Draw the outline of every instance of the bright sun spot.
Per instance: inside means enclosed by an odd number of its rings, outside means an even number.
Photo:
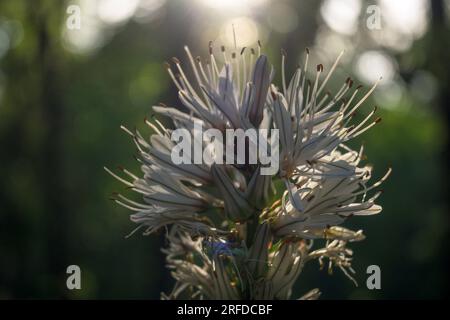
[[[410,34],[416,37],[422,36],[426,30],[427,26],[427,17],[429,4],[428,0],[397,0],[393,1],[387,0],[380,0],[381,12],[388,26],[404,34]]]
[[[327,25],[332,29],[340,33],[347,34],[353,34],[357,29],[358,21],[358,17],[360,13],[361,7],[361,0],[326,0],[322,5],[320,11],[323,18]]]
[[[197,0],[201,3],[207,7],[215,9],[224,10],[228,10],[232,11],[234,10],[238,10],[242,13],[243,10],[246,11],[251,9],[262,5],[268,2],[268,0]]]
[[[214,8],[223,8],[240,7],[244,6],[247,1],[237,0],[201,0],[201,2],[207,6]]]
[[[392,80],[395,74],[395,67],[393,62],[391,58],[382,52],[378,51],[367,51],[362,54],[359,57],[356,64],[356,72],[361,80],[369,84],[376,82],[381,76],[383,79],[383,83],[389,83],[390,80]]]
[[[259,33],[257,24],[251,19],[247,17],[239,17],[232,19],[228,20],[221,28],[221,39],[224,45],[230,46],[234,47],[236,37],[236,44],[238,48],[240,47],[249,46],[257,42]]]
[[[98,2],[97,11],[99,18],[103,21],[107,23],[113,24],[122,22],[127,20],[132,17],[139,4],[140,0],[129,0],[125,1],[119,0],[100,0]]]

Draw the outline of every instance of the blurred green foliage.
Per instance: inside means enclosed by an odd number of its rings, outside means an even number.
[[[179,105],[175,89],[166,73],[162,62],[175,54],[181,56],[184,43],[190,43],[197,53],[207,46],[188,31],[195,22],[189,14],[189,5],[182,1],[170,1],[165,4],[165,16],[142,24],[132,21],[104,31],[107,41],[95,51],[87,55],[71,53],[64,45],[61,35],[65,23],[67,2],[10,0],[0,2],[0,30],[9,24],[15,25],[7,51],[0,59],[0,202],[0,298],[159,298],[160,291],[167,291],[172,285],[160,248],[164,245],[163,235],[124,237],[135,227],[128,219],[129,212],[108,200],[110,193],[124,188],[103,171],[103,166],[122,165],[139,173],[139,167],[133,157],[135,151],[131,140],[119,127],[123,124],[131,129],[135,126],[149,134],[142,120],[151,114],[151,106],[161,101],[171,105]],[[411,298],[442,298],[448,294],[447,254],[448,226],[447,186],[448,172],[448,102],[449,46],[436,45],[450,39],[448,26],[436,34],[431,26],[423,39],[415,43],[408,53],[394,55],[400,67],[400,76],[407,79],[412,69],[420,67],[434,74],[439,83],[436,97],[425,104],[407,90],[395,105],[381,111],[382,123],[363,136],[368,162],[375,165],[375,175],[381,177],[389,165],[394,168],[393,174],[386,184],[380,202],[384,209],[381,215],[348,221],[351,227],[364,229],[368,239],[354,245],[356,278],[361,285],[357,288],[338,270],[330,277],[314,263],[307,266],[298,284],[299,294],[318,286],[323,292],[323,298],[381,298],[388,299]],[[268,42],[269,57],[279,60],[278,45],[287,48],[293,57],[300,55],[304,47],[314,44],[320,3],[290,2],[300,15],[300,25],[288,35],[271,33]],[[366,267],[372,264],[380,265],[382,272],[382,290],[370,291],[365,287]],[[78,264],[82,271],[82,290],[69,291],[65,288],[66,266]],[[433,55],[447,58],[433,60]],[[405,62],[409,69],[402,73]]]

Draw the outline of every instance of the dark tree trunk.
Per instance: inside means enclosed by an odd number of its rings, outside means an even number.
[[[65,285],[65,271],[69,263],[68,258],[68,238],[70,226],[68,209],[66,205],[66,192],[63,161],[64,149],[64,133],[63,78],[60,61],[61,56],[58,52],[56,40],[49,27],[50,12],[64,12],[53,7],[51,11],[46,7],[37,3],[30,6],[37,39],[37,52],[35,65],[40,75],[40,107],[43,121],[45,121],[45,131],[41,143],[41,151],[38,162],[42,191],[46,208],[44,226],[46,242],[46,271],[48,278],[47,289],[52,296],[56,293],[58,299],[65,297],[68,291]],[[58,8],[61,4],[55,4]]]

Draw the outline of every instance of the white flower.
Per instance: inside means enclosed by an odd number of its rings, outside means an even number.
[[[114,195],[114,201],[132,211],[131,220],[139,225],[137,229],[144,228],[144,234],[149,234],[163,228],[168,229],[167,263],[177,283],[172,293],[161,298],[236,299],[289,299],[292,295],[292,289],[307,262],[317,258],[322,265],[327,258],[329,268],[338,267],[352,280],[351,251],[346,245],[350,242],[364,240],[362,230],[354,231],[339,226],[352,216],[365,216],[379,213],[382,207],[374,202],[382,192],[374,190],[389,176],[391,169],[376,183],[370,184],[373,167],[361,164],[363,149],[358,152],[351,150],[346,143],[380,122],[380,118],[374,118],[376,107],[359,123],[351,124],[355,112],[376,88],[376,84],[360,97],[361,86],[353,89],[353,82],[349,77],[334,95],[324,91],[338,63],[342,53],[324,77],[324,66],[317,66],[313,81],[308,80],[308,49],[304,66],[297,69],[288,84],[284,68],[286,56],[282,54],[281,89],[271,83],[274,73],[267,57],[252,49],[221,50],[224,62],[220,64],[210,43],[208,61],[204,62],[199,58],[194,59],[189,49],[185,47],[193,76],[190,80],[178,59],[174,58],[174,68],[168,65],[167,70],[177,88],[182,107],[153,106],[154,113],[171,118],[175,129],[187,129],[190,139],[203,146],[206,142],[192,133],[196,124],[222,132],[227,129],[278,129],[280,142],[279,171],[271,175],[261,175],[262,162],[227,165],[206,163],[176,164],[172,162],[171,153],[175,145],[171,138],[172,131],[156,119],[146,122],[153,132],[148,141],[138,132],[123,128],[132,138],[137,148],[142,173],[138,176],[122,168],[127,180],[107,169],[111,174],[142,197],[142,202],[134,201],[118,193]],[[299,299],[317,299],[321,293],[315,288]],[[313,249],[314,241],[325,241],[324,248]],[[277,194],[275,185],[284,190]]]
[[[210,60],[204,65],[200,58],[194,59],[189,49],[185,47],[194,75],[194,82],[188,79],[178,59],[173,58],[178,74],[174,73],[169,64],[167,64],[168,71],[173,81],[178,89],[179,97],[184,106],[198,119],[202,120],[208,127],[216,128],[222,130],[226,128],[239,128],[260,127],[264,115],[263,111],[267,102],[268,92],[273,75],[273,71],[266,56],[260,54],[256,55],[253,49],[247,51],[244,47],[239,53],[234,51],[228,56],[225,47],[221,47],[225,64],[219,66],[213,53],[213,48],[210,42]],[[178,112],[174,108],[155,107],[155,111],[164,114],[173,116],[176,121],[185,121],[187,115]]]
[[[236,262],[232,250],[224,240],[218,239],[210,239],[199,237],[194,241],[189,235],[174,228],[168,237],[170,244],[168,248],[163,250],[167,255],[168,268],[172,270],[172,276],[178,281],[172,292],[169,296],[163,295],[166,299],[182,298],[184,294],[188,294],[188,298],[213,299],[236,299],[243,298],[240,291],[235,284],[240,280]]]
[[[367,200],[366,193],[379,186],[390,175],[390,168],[382,179],[368,187],[368,182],[371,177],[371,167],[367,166],[360,168],[355,166],[359,161],[360,153],[356,160],[349,158],[355,152],[350,152],[342,155],[338,152],[333,152],[326,165],[320,164],[315,168],[317,172],[310,172],[311,176],[305,175],[299,176],[294,184],[286,180],[287,190],[282,198],[282,202],[273,214],[273,231],[278,236],[297,236],[303,238],[313,238],[322,237],[319,231],[340,224],[350,217],[355,216],[363,216],[376,214],[381,211],[381,206],[375,204],[375,200],[381,194],[380,190]]]
[[[334,240],[332,241],[327,241],[325,247],[314,251],[308,254],[308,260],[314,259],[318,258],[321,269],[323,268],[324,264],[324,259],[328,259],[328,273],[331,274],[333,273],[333,267],[338,267],[357,287],[357,282],[352,276],[355,272],[351,265],[353,251],[347,247],[347,241],[341,240]]]
[[[359,86],[346,98],[354,83],[349,77],[334,95],[328,93],[323,94],[323,90],[334,71],[343,53],[339,55],[334,64],[321,83],[319,81],[324,69],[322,65],[318,65],[314,82],[307,81],[307,76],[309,49],[307,51],[304,69],[298,67],[288,86],[286,86],[284,67],[285,54],[283,54],[282,72],[283,84],[281,93],[272,85],[273,111],[274,124],[280,131],[281,154],[280,159],[280,176],[288,178],[295,173],[297,167],[319,160],[328,155],[340,145],[364,132],[380,121],[380,118],[371,120],[375,113],[376,108],[363,120],[359,124],[347,126],[354,113],[376,88],[378,82],[358,101],[354,101],[362,87]]]

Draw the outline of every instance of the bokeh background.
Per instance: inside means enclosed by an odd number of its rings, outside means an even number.
[[[314,262],[307,266],[296,289],[300,293],[316,287],[322,290],[324,299],[423,299],[448,297],[448,176],[449,153],[448,134],[450,99],[450,1],[438,0],[367,1],[357,0],[298,1],[292,0],[95,0],[51,1],[1,0],[0,8],[0,298],[134,298],[157,299],[161,291],[168,291],[173,283],[165,267],[160,247],[164,245],[163,235],[124,237],[135,227],[128,219],[129,212],[108,200],[110,194],[124,187],[102,170],[104,165],[113,168],[119,164],[138,172],[139,168],[133,158],[134,146],[118,126],[136,127],[150,134],[143,120],[151,114],[151,106],[160,102],[177,105],[176,92],[162,63],[175,55],[186,62],[183,47],[187,43],[195,54],[206,57],[208,40],[233,47],[232,25],[235,25],[237,46],[254,46],[259,38],[274,65],[279,67],[281,47],[288,52],[288,66],[291,71],[303,56],[305,47],[311,48],[313,63],[320,62],[328,69],[340,51],[345,49],[346,53],[331,86],[336,88],[349,74],[358,83],[369,86],[382,74],[382,84],[367,104],[363,114],[377,104],[383,119],[381,124],[363,135],[358,144],[364,142],[369,163],[375,164],[375,176],[381,177],[390,165],[394,170],[379,201],[384,208],[381,215],[349,221],[352,227],[364,229],[368,239],[354,245],[357,288],[338,270],[331,277]],[[69,291],[66,287],[66,266],[78,264],[82,271],[82,290]],[[382,289],[370,291],[365,286],[367,265],[379,264],[382,274]],[[77,5],[81,14],[81,28],[72,30],[67,27],[69,5]],[[380,13],[380,24],[374,18]]]

